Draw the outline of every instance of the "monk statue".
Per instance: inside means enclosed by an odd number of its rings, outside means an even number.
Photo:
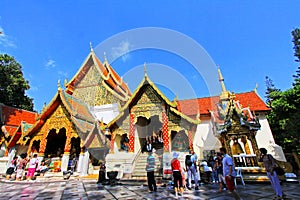
[[[245,136],[245,135],[241,137],[241,141],[244,145],[244,147],[246,154],[251,154],[251,152],[249,144],[250,141],[248,141],[247,136]]]
[[[244,152],[239,142],[238,143],[238,139],[235,135],[233,138],[233,143],[231,147],[232,149],[232,155],[238,155],[244,153]]]

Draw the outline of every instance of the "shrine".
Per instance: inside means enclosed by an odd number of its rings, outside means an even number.
[[[229,154],[233,155],[237,166],[246,167],[258,167],[257,152],[260,147],[265,147],[278,160],[285,162],[285,157],[280,147],[276,146],[266,115],[270,110],[259,96],[255,90],[248,92],[235,94],[226,90],[223,77],[219,68],[219,79],[222,92],[219,96],[182,100],[169,100],[151,80],[144,65],[144,77],[132,94],[127,85],[110,65],[105,56],[103,64],[91,48],[90,52],[80,68],[70,81],[65,80],[63,87],[58,81],[57,92],[49,104],[45,106],[40,114],[34,113],[34,120],[19,122],[15,132],[11,133],[9,138],[1,140],[4,157],[11,157],[25,152],[29,155],[37,153],[40,160],[47,159],[57,159],[59,171],[67,171],[71,160],[77,159],[76,171],[82,176],[87,176],[89,165],[97,166],[100,162],[105,162],[108,171],[118,171],[118,178],[146,178],[145,165],[148,148],[155,149],[158,161],[156,175],[164,177],[168,176],[173,151],[177,151],[182,162],[189,149],[193,148],[200,161],[215,155],[221,146],[225,146]]]

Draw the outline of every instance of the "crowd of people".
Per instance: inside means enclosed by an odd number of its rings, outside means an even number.
[[[190,149],[189,153],[185,158],[185,163],[182,165],[179,159],[179,153],[173,151],[173,158],[170,163],[172,171],[173,179],[173,183],[175,195],[177,198],[180,194],[182,196],[185,190],[199,190],[199,183],[200,183],[198,175],[198,170],[200,171],[206,168],[210,170],[204,170],[200,175],[203,173],[207,175],[206,179],[208,183],[219,183],[219,190],[215,192],[222,192],[225,186],[233,195],[236,200],[241,199],[235,188],[234,180],[236,175],[235,167],[232,158],[226,153],[226,149],[222,147],[215,157],[211,160],[209,166],[206,161],[201,163],[198,167],[198,159],[193,149]],[[155,156],[152,154],[156,151],[148,151],[147,163],[146,168],[149,192],[157,191],[157,187],[154,174],[155,168]],[[184,175],[187,174],[187,177]]]
[[[180,195],[182,196],[185,190],[193,190],[191,189],[199,190],[199,184],[203,181],[209,184],[217,183],[219,184],[219,188],[216,192],[220,193],[224,190],[228,189],[236,200],[241,200],[240,196],[235,187],[235,183],[236,173],[234,162],[231,156],[227,154],[226,148],[221,147],[214,157],[210,158],[208,162],[203,160],[197,167],[197,156],[192,148],[189,154],[185,158],[185,162],[183,165],[178,158],[180,153],[176,152],[173,152],[173,158],[170,163],[171,168],[173,177],[173,184],[175,196],[177,197]],[[275,170],[276,162],[272,155],[268,154],[266,148],[261,148],[260,151],[260,162],[263,162],[272,186],[276,195],[275,199],[285,199],[285,194],[281,191],[280,181],[277,174]],[[146,168],[148,181],[149,193],[157,190],[156,182],[154,177],[155,163],[155,156],[153,156],[154,151],[148,151],[147,164]],[[200,173],[200,182],[198,177],[198,169]],[[202,176],[206,175],[205,176],[205,180],[202,180]],[[185,175],[187,171],[187,178]]]
[[[29,181],[34,179],[35,178],[35,174],[36,172],[42,174],[43,174],[49,169],[46,165],[44,160],[40,162],[37,157],[37,154],[34,154],[28,157],[26,153],[22,153],[24,154],[20,154],[20,156],[14,156],[7,169],[6,174],[6,180],[17,180],[15,181],[27,180]]]

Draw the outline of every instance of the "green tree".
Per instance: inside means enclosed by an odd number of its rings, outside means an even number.
[[[6,54],[0,54],[0,103],[2,103],[6,105],[31,111],[33,111],[33,99],[27,96],[25,93],[26,90],[30,89],[29,83],[28,81],[24,79],[22,71],[22,66],[12,57]]]
[[[284,148],[285,152],[290,152],[294,149],[300,150],[300,128],[299,124],[300,114],[300,67],[297,68],[295,76],[293,75],[294,80],[292,84],[293,87],[285,91],[281,91],[275,87],[271,79],[267,77],[266,78],[267,92],[266,90],[267,103],[272,109],[267,117],[269,121],[276,142]],[[296,29],[292,31],[292,41],[294,45],[294,55],[296,58],[295,62],[300,62],[300,29]]]
[[[293,50],[294,48],[294,55],[296,58],[295,62],[300,62],[300,29],[296,28],[296,29],[292,31],[292,35],[293,37],[292,41],[294,45]],[[298,85],[300,85],[300,65],[296,71],[296,73],[297,74],[293,75],[294,79],[293,87],[294,85],[294,87]]]

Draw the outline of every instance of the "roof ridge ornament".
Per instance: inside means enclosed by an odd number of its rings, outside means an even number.
[[[107,62],[106,52],[104,51],[103,55],[104,53],[104,62]]]
[[[258,84],[257,82],[253,91],[256,93],[257,93],[258,85]]]
[[[93,52],[94,51],[92,46],[92,42],[90,42],[90,51]]]
[[[58,79],[58,83],[57,84],[59,92],[60,91],[62,90],[60,82],[60,79]]]
[[[220,95],[220,100],[228,100],[230,98],[231,94],[228,90],[227,92],[224,82],[224,79],[221,72],[220,67],[221,66],[217,65],[219,78],[219,82],[221,83],[222,93]]]
[[[146,62],[144,62],[144,75],[146,78],[147,74]]]

